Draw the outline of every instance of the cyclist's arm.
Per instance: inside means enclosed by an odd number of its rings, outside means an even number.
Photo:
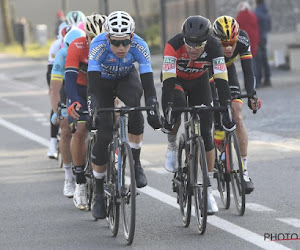
[[[63,84],[64,73],[65,57],[65,53],[66,53],[65,49],[61,49],[56,55],[51,73],[50,88],[50,99],[51,105],[53,112],[57,112],[57,105],[60,100],[60,90]]]
[[[87,91],[88,99],[87,97],[88,111],[90,116],[92,116],[92,111],[97,104],[97,99],[94,93],[98,92],[97,91],[96,89],[98,83],[99,84],[101,81],[101,72],[97,71],[88,71],[88,78]]]
[[[77,83],[79,64],[79,51],[77,48],[76,43],[77,39],[71,43],[68,49],[65,67],[66,68],[65,75],[65,82],[66,94],[69,100],[73,103],[79,100],[77,88]]]
[[[220,105],[223,106],[227,106],[231,101],[231,95],[228,83],[228,78],[227,69],[224,56],[220,42],[216,39],[211,40],[212,44],[212,48],[211,50],[213,55],[212,58],[212,70],[216,88],[217,88],[219,97]]]

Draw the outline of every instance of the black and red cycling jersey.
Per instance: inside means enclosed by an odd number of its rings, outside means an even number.
[[[220,43],[215,37],[209,36],[203,52],[200,57],[195,60],[190,59],[187,53],[182,34],[178,34],[169,40],[165,46],[164,55],[164,60],[162,70],[162,76],[163,84],[176,84],[177,79],[190,80],[201,78],[204,74],[208,74],[208,70],[212,69],[212,73],[217,87],[221,104],[227,104],[230,99],[230,93],[228,85],[228,78],[223,51]]]

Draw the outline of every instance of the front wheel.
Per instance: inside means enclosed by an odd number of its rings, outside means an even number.
[[[122,166],[121,167],[122,171],[121,186],[121,207],[123,222],[124,231],[124,235],[128,245],[131,245],[133,241],[135,231],[136,209],[136,189],[135,172],[134,165],[131,148],[128,143],[122,144],[121,155],[121,162]]]
[[[229,136],[228,141],[229,153],[230,157],[231,177],[232,189],[235,202],[239,215],[244,215],[245,209],[245,184],[243,176],[243,169],[242,160],[241,156],[237,137],[235,131],[233,131]]]
[[[179,169],[177,173],[175,174],[174,179],[174,184],[175,182],[178,197],[178,201],[180,206],[180,210],[182,215],[182,219],[184,227],[188,227],[190,223],[191,215],[191,192],[189,189],[190,178],[189,177],[189,163],[190,165],[189,156],[190,156],[188,147],[187,146],[186,135],[182,134],[179,141],[178,154],[178,163]]]
[[[198,230],[200,234],[204,234],[206,229],[207,219],[207,196],[208,178],[208,174],[206,158],[206,154],[203,139],[198,137],[195,141],[195,148],[194,146],[195,152],[193,162],[193,170],[194,176],[193,180],[194,192],[194,199],[195,215],[197,219],[197,224]]]
[[[115,167],[115,148],[113,143],[112,142],[109,146],[109,163],[107,169],[105,188],[106,204],[107,218],[106,218],[110,228],[111,232],[114,237],[118,234],[119,226],[120,202],[119,204],[118,200],[117,202],[118,196],[117,171]]]

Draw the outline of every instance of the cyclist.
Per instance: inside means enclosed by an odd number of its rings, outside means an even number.
[[[209,80],[208,70],[212,67],[216,84],[220,97],[220,102],[222,106],[230,105],[230,93],[227,81],[227,72],[223,52],[220,44],[217,39],[211,35],[212,31],[211,22],[203,16],[198,15],[188,17],[183,23],[181,33],[176,35],[168,41],[165,47],[162,71],[162,79],[163,83],[162,92],[162,106],[165,116],[168,107],[179,107],[186,106],[186,100],[185,93],[187,93],[190,106],[201,105],[212,106],[212,95]],[[178,171],[176,136],[181,122],[180,120],[181,116],[177,113],[173,115],[175,123],[169,124],[165,121],[163,131],[168,134],[168,146],[166,154],[165,167],[167,171],[172,172]],[[209,178],[213,178],[214,162],[215,157],[212,133],[213,119],[213,115],[210,111],[202,114],[201,125],[201,133],[203,137],[205,146]],[[211,184],[208,189],[208,214],[213,214],[219,210],[212,194]],[[226,130],[235,130],[235,123],[229,120],[229,114],[225,113],[223,117],[223,124]]]
[[[135,23],[131,16],[126,12],[122,11],[117,11],[110,13],[105,24],[105,33],[96,37],[91,45],[89,54],[88,75],[89,82],[88,87],[89,100],[88,102],[90,111],[95,106],[100,108],[113,107],[115,95],[128,106],[135,107],[140,105],[140,100],[144,91],[146,105],[151,106],[157,104],[157,98],[154,83],[150,57],[150,52],[147,43],[140,37],[134,33],[135,27]],[[108,160],[108,145],[112,138],[112,122],[111,115],[107,113],[99,113],[99,124],[97,134],[97,139],[93,151],[93,168],[97,172],[99,177],[96,181],[96,188],[95,203],[93,213],[94,217],[101,219],[105,218],[106,214],[103,187],[103,183]],[[144,126],[144,120],[141,112],[133,112],[129,114],[128,125],[128,133],[129,143],[131,147],[135,166],[136,187],[141,188],[147,185],[147,180],[140,162],[140,155],[142,143]],[[149,125],[156,129],[161,127],[158,118],[158,114],[151,112],[147,112],[147,118]],[[140,79],[137,71],[134,65],[136,61],[139,65]]]
[[[76,132],[73,134],[71,142],[71,151],[76,177],[75,193],[74,194],[73,199],[75,206],[79,209],[87,209],[88,207],[86,196],[87,186],[84,171],[86,155],[87,150],[85,141],[87,136],[87,131],[85,125],[87,116],[79,116],[76,111],[81,110],[87,110],[87,74],[88,60],[89,46],[93,38],[101,33],[102,33],[102,26],[106,17],[99,14],[93,14],[85,18],[85,26],[86,36],[77,38],[70,44],[67,55],[66,62],[65,80],[66,84],[66,92],[68,100],[68,105],[69,123],[72,125],[74,119],[78,120],[78,126]],[[96,179],[99,178],[96,171],[94,175]]]
[[[247,93],[252,96],[256,94],[255,87],[257,87],[252,65],[252,56],[250,46],[250,41],[247,33],[243,30],[239,29],[239,25],[233,17],[227,16],[220,16],[215,21],[213,25],[213,32],[215,37],[220,40],[223,50],[228,73],[229,83],[231,94],[233,101],[232,100],[233,117],[237,124],[236,131],[239,143],[242,159],[243,159],[244,167],[245,192],[248,194],[252,192],[254,188],[251,178],[249,178],[247,167],[247,159],[248,137],[246,128],[243,122],[242,109],[242,105],[243,103],[241,99],[235,99],[235,96],[242,94],[234,63],[238,56],[240,56],[241,63],[244,76],[245,86]],[[225,137],[225,132],[216,130],[215,135],[215,141],[216,145],[220,145]],[[261,105],[260,98],[256,104],[253,98],[248,98],[248,105],[250,109],[255,110],[259,109]]]
[[[69,25],[77,27],[80,22],[84,21],[85,16],[83,12],[81,11],[72,11],[68,12],[68,13],[66,17],[66,20]]]
[[[70,26],[65,23],[61,28],[59,31],[57,38],[51,45],[49,50],[48,63],[46,77],[49,89],[50,87],[51,71],[52,71],[54,60],[57,53],[60,49],[61,48],[63,43],[63,39],[66,34],[70,29]],[[51,122],[51,118],[53,114],[53,110],[51,108],[50,117],[50,135],[51,135],[48,153],[47,152],[48,157],[52,159],[56,159],[57,157],[57,136],[59,127]]]
[[[64,39],[64,47],[59,50],[55,57],[55,58],[51,74],[50,91],[50,98],[52,109],[54,113],[51,119],[52,123],[58,124],[57,112],[58,103],[61,102],[66,104],[66,96],[64,87],[62,87],[64,83],[65,67],[65,63],[67,52],[68,47],[71,42],[75,39],[81,36],[85,36],[85,33],[83,31],[76,28],[72,28],[67,34]],[[72,158],[70,150],[71,130],[66,118],[60,121],[61,134],[60,143],[60,149],[62,157],[64,170],[65,170],[65,177],[63,193],[66,197],[73,197],[74,192],[74,188],[75,183],[73,174],[72,169]],[[64,116],[68,116],[66,111]]]

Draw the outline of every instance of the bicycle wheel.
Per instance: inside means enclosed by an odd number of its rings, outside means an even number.
[[[178,202],[179,202],[184,227],[188,227],[190,223],[191,213],[191,192],[189,192],[188,188],[190,180],[189,177],[188,171],[190,162],[188,156],[189,158],[189,153],[188,151],[186,138],[185,134],[182,134],[179,141],[178,152],[178,164],[179,168],[178,172],[174,175],[174,183],[177,187]]]
[[[243,177],[243,168],[241,155],[237,138],[235,131],[233,131],[233,132],[229,134],[228,142],[230,159],[231,171],[230,177],[231,176],[232,189],[235,202],[239,215],[243,215],[245,211],[245,185]]]
[[[197,221],[197,227],[200,234],[204,234],[206,229],[207,217],[207,196],[208,178],[208,174],[206,158],[206,154],[204,146],[203,138],[196,138],[194,147],[195,151],[193,162],[191,165],[191,168],[193,165],[193,186],[194,200],[195,214]]]
[[[128,143],[122,144],[121,153],[122,174],[121,185],[121,207],[123,223],[124,231],[124,235],[128,245],[131,245],[133,241],[135,231],[136,209],[136,189],[135,172],[134,165],[131,148]]]
[[[87,148],[86,163],[85,170],[85,174],[87,182],[87,194],[88,208],[89,212],[91,210],[91,206],[93,193],[95,183],[94,180],[92,164],[92,157],[91,159],[92,154],[92,150],[95,143],[96,136],[94,135],[90,135],[90,134],[88,135]]]
[[[112,142],[109,146],[109,161],[107,169],[106,179],[105,186],[106,206],[107,216],[106,220],[107,220],[111,232],[114,237],[118,234],[119,226],[120,204],[117,200],[119,196],[118,193],[117,172],[116,168],[115,167],[115,148],[113,143]]]
[[[230,206],[230,175],[226,169],[226,163],[225,159],[221,159],[221,155],[218,150],[219,149],[215,148],[215,156],[216,154],[215,161],[215,167],[217,183],[218,189],[222,203],[225,209],[228,209]],[[225,152],[222,152],[222,155],[223,153],[225,158]]]

